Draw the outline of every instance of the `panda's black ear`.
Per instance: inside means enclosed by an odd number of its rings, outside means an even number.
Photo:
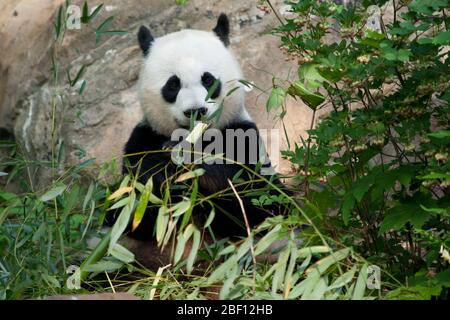
[[[153,36],[151,35],[150,31],[147,27],[143,26],[141,26],[138,32],[138,40],[140,47],[143,52],[143,53],[145,57],[148,53],[152,43],[154,40]]]
[[[218,19],[217,24],[213,30],[215,33],[220,39],[224,44],[226,46],[230,45],[229,44],[229,31],[230,33],[229,21],[227,15],[223,13],[221,13]]]

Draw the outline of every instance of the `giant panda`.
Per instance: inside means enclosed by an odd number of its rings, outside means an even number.
[[[249,152],[250,148],[257,148],[258,155],[264,155],[264,145],[258,133],[258,129],[246,109],[244,98],[245,91],[244,86],[239,80],[244,78],[237,60],[229,48],[229,20],[225,14],[221,14],[213,31],[204,31],[187,29],[154,38],[147,27],[141,26],[137,36],[143,58],[141,71],[138,85],[139,97],[144,117],[132,132],[124,149],[123,173],[137,175],[139,181],[145,184],[151,176],[153,183],[153,189],[157,196],[164,197],[168,179],[179,172],[180,165],[174,163],[171,152],[157,152],[173,147],[176,143],[172,137],[174,130],[190,128],[191,122],[203,119],[219,114],[209,127],[223,134],[224,146],[227,142],[227,132],[256,132],[258,138],[256,142],[244,138],[244,149],[237,150],[245,153],[242,163],[245,167],[237,163],[201,163],[194,166],[205,170],[198,180],[198,192],[204,196],[219,194],[204,205],[194,207],[192,217],[203,222],[211,210],[211,202],[216,212],[211,228],[216,235],[223,237],[232,237],[245,236],[247,226],[254,227],[268,217],[282,212],[281,205],[259,206],[252,202],[252,192],[256,190],[260,193],[271,194],[269,183],[256,178],[253,171],[270,166],[268,160],[262,167],[258,162],[250,161]],[[149,207],[137,229],[128,234],[132,237],[143,240],[152,238],[158,209]],[[231,190],[230,181],[237,176],[245,183],[237,184],[235,189],[242,195],[239,200]],[[183,196],[183,188],[173,188],[170,194],[174,203]],[[284,187],[276,176],[272,176],[270,181],[280,187]],[[237,152],[230,152],[235,154],[224,154],[227,159],[238,156]],[[114,222],[114,217],[109,217],[108,222]],[[186,180],[184,184],[192,183],[192,180]],[[242,210],[244,205],[245,217]]]

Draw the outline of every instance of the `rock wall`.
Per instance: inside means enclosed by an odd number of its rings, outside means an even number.
[[[136,0],[122,1],[116,0],[88,1],[91,7],[103,2],[106,6],[92,24],[97,25],[110,15],[116,16],[112,27],[129,31],[128,35],[104,37],[97,46],[92,30],[85,26],[80,30],[68,30],[62,49],[58,53],[63,78],[67,67],[71,67],[72,73],[86,64],[87,70],[83,78],[87,83],[85,93],[80,97],[77,87],[57,86],[50,82],[51,69],[50,50],[53,39],[53,22],[61,0],[3,0],[0,4],[0,82],[0,126],[12,132],[24,148],[31,159],[50,160],[52,109],[56,109],[56,136],[64,151],[64,161],[68,164],[75,164],[90,158],[96,158],[95,163],[99,165],[121,155],[122,148],[133,128],[142,117],[135,92],[141,58],[136,39],[137,28],[142,24],[149,25],[154,35],[158,36],[184,28],[211,30],[221,12],[227,13],[231,23],[231,48],[238,57],[247,80],[252,81],[260,88],[270,89],[273,76],[284,79],[296,78],[297,63],[287,61],[279,49],[279,39],[267,33],[278,23],[274,15],[258,10],[256,1],[228,0],[189,0],[186,6],[176,6],[175,1],[161,0]],[[291,141],[299,141],[299,136],[310,126],[311,116],[310,110],[299,102],[290,99],[287,104],[288,112],[285,123]],[[266,95],[255,89],[247,95],[247,108],[259,126],[264,129],[281,128],[281,122],[274,120],[274,115],[265,113]],[[274,163],[279,164],[278,171],[286,173],[291,168],[275,153],[270,154]],[[68,93],[63,101],[52,106],[52,96],[55,90]],[[281,129],[282,149],[288,147]],[[282,0],[273,1],[276,8],[281,8]],[[80,6],[84,1],[71,1]]]

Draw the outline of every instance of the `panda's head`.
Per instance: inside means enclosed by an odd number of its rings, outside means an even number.
[[[143,26],[139,30],[138,37],[139,43],[144,55],[144,62],[140,77],[139,93],[142,107],[145,117],[155,130],[163,134],[170,136],[175,129],[182,127],[189,127],[192,115],[205,119],[220,114],[219,118],[214,122],[213,126],[220,128],[231,122],[239,119],[248,120],[248,115],[244,107],[244,94],[243,85],[238,81],[242,79],[242,73],[236,59],[227,47],[229,43],[229,23],[226,14],[221,14],[215,27],[211,32],[187,29],[176,32],[154,39],[149,30]],[[209,91],[210,99],[206,101]]]

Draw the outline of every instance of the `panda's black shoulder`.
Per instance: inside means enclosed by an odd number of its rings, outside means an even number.
[[[165,141],[166,141],[170,138],[157,132],[147,121],[143,120],[134,128],[130,137],[128,141],[125,146],[124,150],[125,154],[135,153],[140,152],[152,150],[159,150]]]

